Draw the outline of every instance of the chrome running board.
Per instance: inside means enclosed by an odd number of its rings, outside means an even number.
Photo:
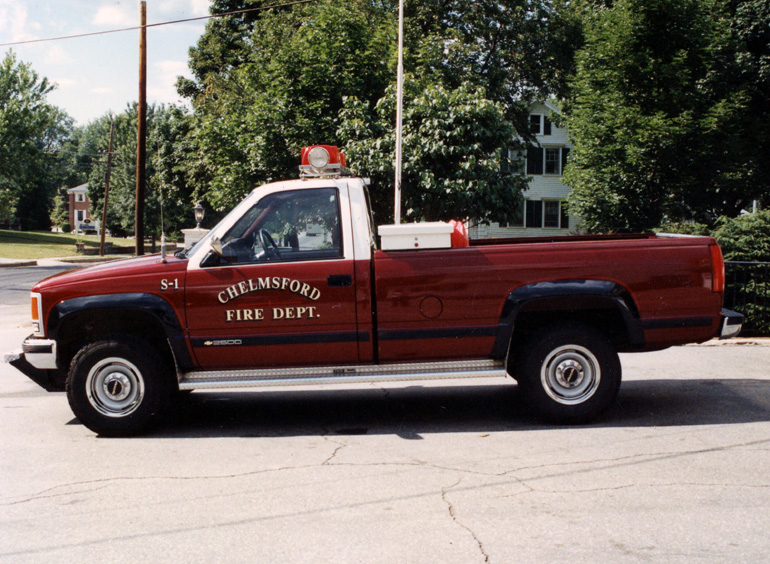
[[[441,379],[451,379],[506,376],[504,361],[492,360],[471,361],[391,364],[383,365],[367,365],[277,368],[254,370],[197,371],[183,374],[179,382],[179,390],[299,385],[366,383],[371,382],[390,382]]]

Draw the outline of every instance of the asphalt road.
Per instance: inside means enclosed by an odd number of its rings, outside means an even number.
[[[132,439],[106,439],[95,436],[74,419],[62,394],[47,394],[8,365],[0,365],[0,563],[274,562],[385,563],[503,563],[770,562],[770,346],[692,346],[639,355],[623,355],[624,381],[617,405],[601,420],[587,427],[549,427],[537,422],[512,382],[497,380],[394,386],[380,385],[192,393],[169,424],[151,436]],[[29,331],[27,306],[1,302],[0,342],[3,351],[15,348]],[[3,293],[17,285],[2,282]]]
[[[0,268],[0,304],[7,306],[12,306],[25,305],[29,304],[29,292],[33,285],[40,280],[48,277],[74,268],[79,265],[72,264],[58,266],[20,267]]]

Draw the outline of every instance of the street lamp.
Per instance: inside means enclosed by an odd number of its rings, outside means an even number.
[[[193,208],[195,221],[196,221],[196,229],[201,229],[201,223],[203,220],[205,213],[205,209],[201,206],[200,202],[196,202],[196,204]]]

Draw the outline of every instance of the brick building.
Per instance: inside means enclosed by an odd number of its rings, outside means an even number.
[[[67,190],[68,199],[69,221],[72,231],[77,232],[90,231],[97,228],[96,223],[92,221],[89,210],[90,206],[90,202],[88,196],[88,184],[86,183]]]

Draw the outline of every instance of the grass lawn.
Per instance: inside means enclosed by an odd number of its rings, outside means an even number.
[[[87,246],[99,248],[100,237],[96,235],[81,235],[62,233],[40,232],[23,232],[4,230],[0,230],[0,257],[16,259],[36,259],[73,256],[77,256],[75,243],[83,243]],[[109,237],[105,240],[117,246],[134,248],[134,239],[111,238]]]

